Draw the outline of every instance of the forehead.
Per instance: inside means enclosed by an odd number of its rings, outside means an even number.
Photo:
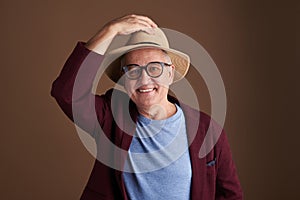
[[[133,62],[137,64],[144,64],[153,61],[159,61],[166,62],[166,54],[163,50],[156,48],[144,48],[142,49],[137,49],[129,52],[124,55],[124,61],[128,64]]]

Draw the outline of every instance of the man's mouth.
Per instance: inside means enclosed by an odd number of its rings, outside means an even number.
[[[139,88],[136,90],[140,93],[148,93],[158,89],[154,88]]]

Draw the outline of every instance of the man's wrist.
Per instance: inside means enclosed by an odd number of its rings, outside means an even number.
[[[117,34],[117,32],[113,27],[109,26],[105,26],[94,36],[85,44],[85,47],[89,49],[90,50],[95,51],[99,53],[104,54],[107,48],[112,40]]]

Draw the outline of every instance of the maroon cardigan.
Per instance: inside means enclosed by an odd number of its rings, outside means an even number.
[[[100,65],[103,60],[104,56],[100,55],[85,48],[83,43],[78,43],[76,47],[66,62],[60,74],[53,84],[51,94],[56,100],[61,108],[68,117],[84,130],[94,136],[96,140],[98,154],[115,165],[122,166],[126,156],[119,153],[113,148],[108,147],[106,138],[114,145],[127,151],[133,137],[125,133],[124,128],[119,127],[120,123],[124,125],[127,132],[135,132],[135,123],[129,123],[129,118],[125,115],[129,108],[131,118],[135,122],[138,114],[137,110],[133,102],[129,100],[128,95],[120,91],[110,90],[103,95],[99,96],[92,93],[93,82]],[[186,121],[187,132],[190,144],[189,149],[191,159],[192,173],[191,200],[197,200],[230,199],[232,200],[243,199],[243,195],[226,136],[223,129],[219,138],[217,133],[210,134],[217,139],[216,144],[212,150],[208,149],[208,154],[203,158],[199,158],[199,151],[209,126],[211,119],[209,116],[202,112],[197,111],[179,102],[173,97],[169,96],[169,101],[176,103],[181,107],[184,113]],[[118,170],[111,168],[99,161],[100,158],[95,160],[95,164],[90,177],[81,197],[82,200],[99,200],[128,199],[127,197],[122,174],[122,170]],[[113,118],[113,112],[117,112],[117,118]],[[213,122],[213,127],[214,125],[218,131],[217,124]],[[112,98],[113,91],[117,98]],[[199,124],[196,120],[200,117]],[[100,134],[102,129],[105,134]]]

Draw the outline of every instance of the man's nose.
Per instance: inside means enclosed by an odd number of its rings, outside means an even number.
[[[143,69],[141,72],[141,76],[139,77],[139,81],[143,84],[144,84],[148,83],[151,78],[148,74],[147,75],[146,69]]]

